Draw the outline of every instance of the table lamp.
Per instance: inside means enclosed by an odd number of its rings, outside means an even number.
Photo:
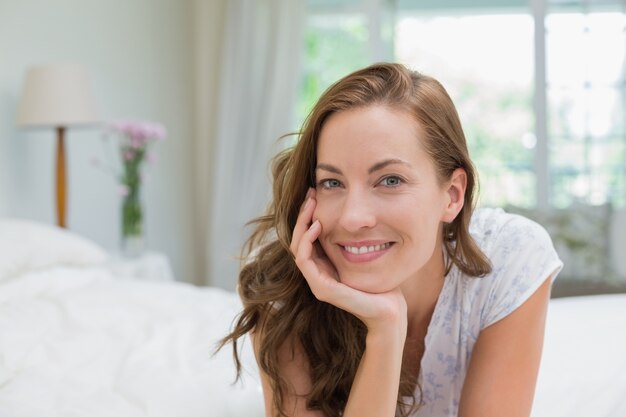
[[[70,126],[94,124],[98,121],[95,101],[90,85],[86,69],[79,65],[65,64],[51,65],[32,67],[27,72],[23,87],[17,120],[18,127],[55,127],[57,134],[56,167],[56,192],[57,224],[61,227],[66,227],[66,197],[67,193],[65,159],[66,157],[64,139],[66,128]]]

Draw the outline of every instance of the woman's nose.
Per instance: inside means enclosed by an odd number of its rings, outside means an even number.
[[[346,195],[340,212],[339,223],[341,227],[350,232],[356,232],[364,228],[371,228],[376,225],[376,214],[372,202],[364,191],[351,190]]]

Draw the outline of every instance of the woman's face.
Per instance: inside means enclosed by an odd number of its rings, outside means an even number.
[[[433,262],[442,263],[441,248],[442,221],[451,221],[449,210],[451,194],[447,185],[438,182],[434,165],[421,143],[421,129],[408,113],[377,105],[334,113],[325,123],[318,141],[316,175],[316,193],[317,205],[314,215],[323,226],[319,242],[338,272],[340,280],[353,288],[373,293],[387,292],[433,268]]]

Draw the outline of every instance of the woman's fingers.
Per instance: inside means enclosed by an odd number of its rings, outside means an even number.
[[[322,226],[318,220],[315,220],[303,235],[296,254],[296,263],[306,279],[308,284],[316,298],[321,301],[327,302],[352,313],[358,316],[362,306],[367,306],[365,300],[369,295],[349,287],[338,281],[337,273],[333,265],[316,242],[322,230]]]
[[[316,205],[315,196],[315,191],[313,188],[309,188],[304,202],[297,219],[292,236],[290,247],[292,254],[296,254],[300,240],[311,224],[312,216]]]
[[[315,243],[321,232],[321,225],[319,221],[311,222],[316,205],[315,194],[315,189],[311,188],[307,191],[307,196],[298,216],[294,229],[290,246],[290,250],[295,257],[296,264],[303,274],[313,292],[317,298],[321,287],[319,282],[330,276],[329,271],[335,269],[328,260],[322,259],[316,251]]]
[[[307,279],[309,279],[308,275],[312,274],[316,275],[320,272],[313,258],[313,246],[321,231],[321,225],[319,220],[315,220],[302,234],[298,240],[295,252],[296,263]],[[295,233],[294,235],[294,241],[295,239]]]
[[[354,298],[360,299],[365,295],[357,291],[338,282],[337,272],[334,267],[321,248],[316,242],[322,230],[322,226],[319,220],[315,220],[307,229],[299,235],[295,252],[295,260],[298,267],[300,269],[313,293],[318,300],[328,302],[340,308],[350,310],[350,304],[355,301],[359,304]],[[302,220],[308,215],[308,211],[315,207],[306,207],[300,216]],[[296,237],[294,232],[294,241],[296,241]]]
[[[303,234],[296,251],[296,264],[303,274],[316,298],[323,301],[328,301],[327,294],[337,282],[329,272],[329,260],[320,258],[315,252],[315,243],[321,232],[322,227],[318,219],[311,224],[311,225]]]

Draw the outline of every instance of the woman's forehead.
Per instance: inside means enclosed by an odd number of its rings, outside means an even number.
[[[420,143],[423,136],[418,124],[408,112],[384,106],[377,105],[342,111],[334,114],[328,119],[323,127],[318,141],[317,152],[318,163],[327,163],[365,159],[388,159],[419,160],[427,156]]]

